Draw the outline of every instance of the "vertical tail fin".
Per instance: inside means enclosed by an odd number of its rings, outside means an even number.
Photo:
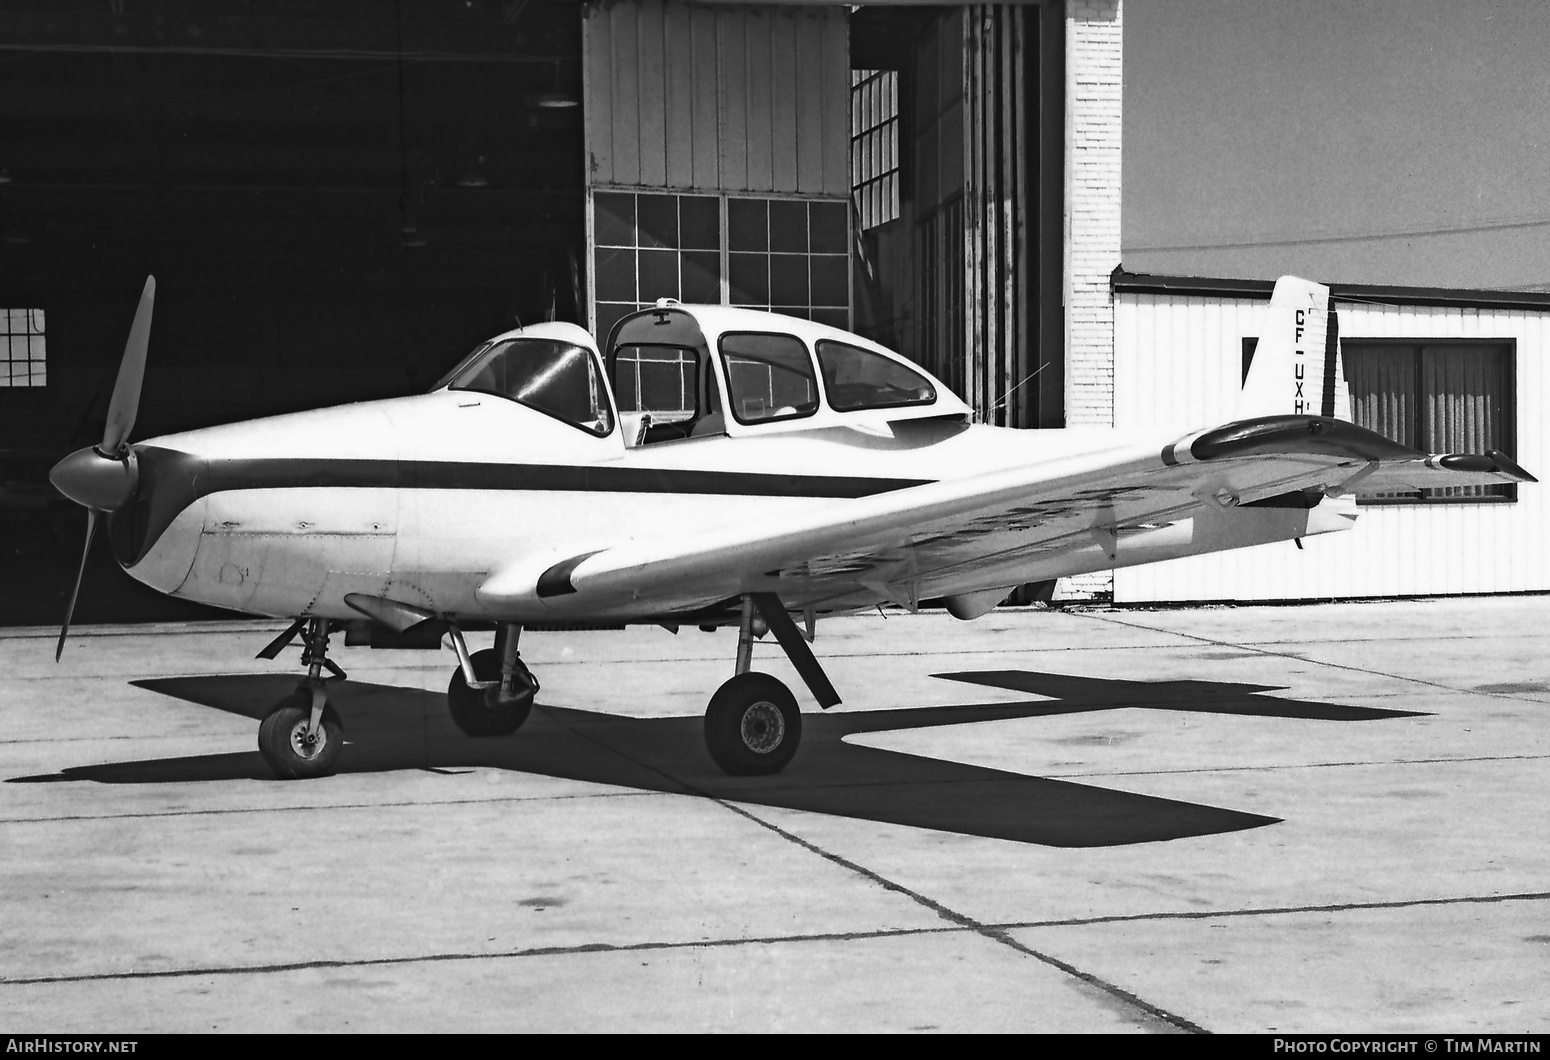
[[[1349,400],[1340,359],[1337,316],[1331,307],[1329,287],[1290,276],[1279,278],[1264,317],[1240,399],[1236,419],[1283,415],[1314,415],[1350,419]]]

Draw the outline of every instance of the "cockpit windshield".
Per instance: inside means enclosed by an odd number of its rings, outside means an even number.
[[[542,338],[519,338],[493,343],[471,356],[453,372],[448,385],[453,390],[474,391],[509,399],[600,436],[612,432],[613,417],[596,361],[587,349],[561,340]]]

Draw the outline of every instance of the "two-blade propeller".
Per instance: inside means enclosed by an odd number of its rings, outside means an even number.
[[[56,650],[56,663],[61,657],[101,513],[115,511],[133,500],[138,484],[138,467],[127,441],[136,420],[146,359],[155,291],[155,277],[148,277],[132,324],[107,413],[102,445],[80,449],[61,460],[50,472],[50,481],[64,496],[87,508],[88,522],[82,558]]]

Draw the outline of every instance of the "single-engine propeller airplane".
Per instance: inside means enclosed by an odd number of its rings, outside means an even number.
[[[809,321],[728,307],[660,302],[617,323],[603,351],[580,326],[543,322],[483,342],[427,393],[178,433],[132,444],[156,284],[146,281],[111,400],[102,444],[66,456],[49,476],[57,489],[87,509],[87,551],[104,514],[114,555],[129,575],[166,594],[293,623],[259,654],[269,659],[300,635],[307,676],[259,725],[259,750],[281,778],[319,777],[335,770],[344,737],[327,686],[345,675],[326,653],[331,632],[369,619],[375,643],[435,646],[448,638],[457,656],[447,695],[452,720],[471,737],[511,734],[527,719],[538,685],[517,651],[522,629],[644,623],[738,628],[735,674],[711,696],[703,727],[709,754],[730,775],[775,774],[797,752],[802,719],[794,694],[777,678],[751,670],[752,638],[770,630],[822,709],[840,699],[808,645],[817,619],[889,602],[913,608],[937,598],[960,620],[982,616],[1022,583],[1348,529],[1357,517],[1353,487],[1400,489],[1536,481],[1504,454],[1429,456],[1350,423],[1329,288],[1287,276],[1277,282],[1234,419],[1180,436],[1150,437],[1109,429],[1023,431],[978,424],[968,406],[909,360],[861,337]],[[494,627],[495,647],[470,654],[463,631]],[[62,652],[86,563],[84,553],[55,656]]]

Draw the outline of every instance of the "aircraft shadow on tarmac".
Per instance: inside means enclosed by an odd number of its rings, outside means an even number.
[[[1047,701],[804,714],[803,750],[781,775],[759,778],[730,778],[715,768],[703,746],[700,717],[634,718],[539,703],[522,729],[512,736],[472,739],[453,728],[440,693],[353,681],[331,687],[330,700],[341,715],[349,742],[340,761],[341,773],[418,769],[498,768],[568,779],[793,809],[1021,842],[1066,847],[1108,846],[1220,833],[1277,823],[1279,818],[997,770],[844,742],[852,734],[1132,708],[1175,710],[1247,716],[1346,721],[1412,716],[1416,713],[1262,697],[1272,686],[1200,681],[1118,681],[1014,670],[940,674],[936,677],[1052,697]],[[155,783],[272,778],[257,750],[243,752],[73,767],[56,774],[15,778],[9,782]],[[258,720],[296,684],[286,675],[215,675],[133,681],[135,686]]]

